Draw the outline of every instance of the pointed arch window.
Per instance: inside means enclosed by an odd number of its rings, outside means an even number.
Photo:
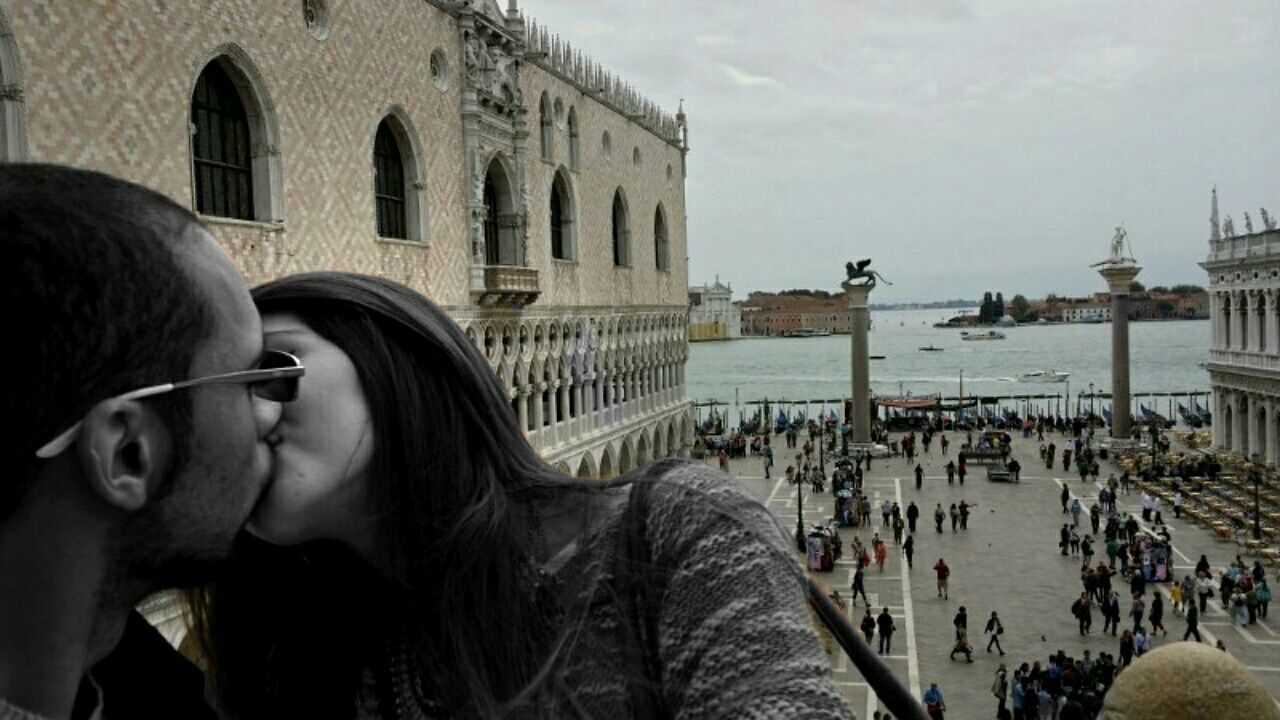
[[[486,263],[490,265],[500,265],[499,224],[499,214],[497,190],[492,175],[487,175],[485,180],[483,197],[486,208],[486,217],[484,225],[484,230],[486,245]]]
[[[544,92],[541,97],[540,106],[541,156],[543,160],[551,160],[553,155],[552,151],[553,145],[553,121],[552,108],[548,95]]]
[[[577,117],[575,108],[571,106],[568,113],[569,153],[569,168],[575,171],[579,169],[580,159],[579,130]]]
[[[567,174],[562,166],[557,172],[551,185],[549,214],[552,257],[559,260],[572,260],[576,258],[575,226],[573,203]]]
[[[620,188],[615,194],[613,202],[611,218],[611,228],[613,260],[615,266],[625,267],[630,265],[628,215],[626,204]]]
[[[660,204],[655,211],[654,226],[655,263],[657,270],[662,271],[669,271],[669,250],[666,223],[662,206]]]
[[[405,162],[398,142],[388,122],[385,118],[380,123],[375,137],[374,152],[375,182],[375,197],[378,231],[379,237],[401,239],[409,239],[406,206]]]
[[[232,80],[220,63],[215,61],[208,64],[197,80],[191,108],[191,121],[195,129],[193,144],[197,211],[202,214],[248,220],[255,220],[253,176],[249,123],[245,106]]]

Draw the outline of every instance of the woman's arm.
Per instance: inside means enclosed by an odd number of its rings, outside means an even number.
[[[853,717],[833,685],[829,660],[822,650],[807,615],[802,571],[787,537],[767,511],[735,479],[696,463],[669,463],[649,502],[646,533],[654,565],[661,571],[662,587],[658,640],[664,702],[673,717],[777,718],[804,715],[808,717]]]

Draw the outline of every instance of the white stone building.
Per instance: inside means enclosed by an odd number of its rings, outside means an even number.
[[[1273,465],[1280,461],[1280,231],[1264,210],[1261,214],[1262,229],[1255,231],[1246,213],[1246,234],[1236,235],[1230,216],[1219,226],[1216,189],[1212,200],[1210,254],[1201,266],[1208,272],[1212,337],[1208,369],[1213,395],[1213,446]]]
[[[1065,322],[1109,322],[1111,318],[1111,306],[1104,304],[1065,305],[1061,310],[1061,319]]]
[[[730,285],[721,284],[718,275],[712,285],[694,286],[689,288],[689,337],[690,341],[736,339],[741,336],[741,314],[740,307],[732,302],[732,290]]]

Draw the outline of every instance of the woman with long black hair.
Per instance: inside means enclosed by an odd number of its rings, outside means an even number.
[[[482,355],[452,319],[423,296],[387,280],[343,273],[314,273],[277,280],[253,291],[264,321],[265,346],[295,352],[308,366],[307,378],[272,439],[277,467],[225,577],[192,597],[196,625],[221,713],[232,718],[599,717],[849,717],[806,614],[804,576],[774,518],[733,479],[697,463],[662,460],[608,483],[566,477],[542,461],[526,441],[500,383]]]

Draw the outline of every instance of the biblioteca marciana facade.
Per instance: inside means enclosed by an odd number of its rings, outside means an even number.
[[[50,0],[38,3],[0,0],[0,159],[58,163],[100,170],[152,187],[191,209],[228,250],[251,285],[296,272],[329,269],[380,275],[412,286],[445,308],[490,361],[532,445],[567,474],[607,479],[657,457],[678,454],[689,446],[694,426],[684,378],[687,343],[685,160],[688,147],[684,112],[671,116],[520,12],[513,0],[503,9],[493,0],[344,0],[179,2]]]
[[[1237,235],[1230,215],[1220,226],[1216,188],[1212,198],[1210,252],[1202,266],[1209,274],[1212,339],[1208,367],[1213,395],[1213,446],[1271,465],[1280,464],[1280,231],[1265,209],[1260,211],[1260,227],[1255,231],[1252,219],[1245,213],[1245,233]]]

